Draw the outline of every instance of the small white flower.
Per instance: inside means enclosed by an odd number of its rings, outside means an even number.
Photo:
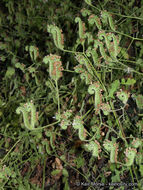
[[[128,68],[124,69],[125,72],[130,73],[134,70],[133,69],[129,67],[126,67]]]

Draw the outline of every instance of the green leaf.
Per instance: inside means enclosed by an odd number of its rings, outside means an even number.
[[[4,43],[0,42],[0,50],[6,49],[7,45]]]
[[[69,176],[68,171],[64,168],[63,167],[62,174],[66,177],[68,177]]]
[[[128,78],[126,82],[124,78],[121,80],[121,84],[126,85],[133,85],[137,82],[135,81],[137,80],[133,79]]]
[[[143,176],[143,164],[139,166],[139,170],[141,174],[142,178]]]
[[[109,97],[114,99],[114,96],[113,96],[115,92],[116,92],[119,87],[120,83],[119,80],[115,80],[111,85],[111,88],[109,88]]]
[[[5,75],[6,78],[11,78],[15,73],[15,69],[12,67],[8,67],[8,68]]]
[[[112,182],[116,182],[114,183],[119,182],[120,182],[120,171],[116,170],[115,171],[116,175],[112,176]]]
[[[17,62],[15,65],[15,67],[19,69],[24,72],[25,72],[24,65],[20,64],[22,63]]]
[[[70,188],[68,182],[68,178],[67,177],[63,177],[63,179],[62,180],[65,185],[64,186],[64,190],[70,190]]]
[[[140,109],[143,109],[143,97],[140,93],[139,95],[135,96],[137,95],[132,95],[132,98],[133,96],[136,100],[137,107]]]
[[[51,175],[55,176],[56,175],[60,173],[62,171],[57,169],[55,171],[54,169],[51,173]]]
[[[77,168],[79,169],[80,168],[83,166],[84,166],[84,158],[80,157],[77,157],[75,160]]]

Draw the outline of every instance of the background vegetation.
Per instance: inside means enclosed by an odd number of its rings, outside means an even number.
[[[129,1],[121,0],[113,1],[109,0],[95,1],[87,0],[83,1],[57,0],[48,1],[44,0],[23,0],[19,1],[9,0],[1,0],[0,5],[0,125],[0,189],[36,190],[73,189],[98,189],[102,190],[111,189],[143,189],[143,148],[142,144],[143,130],[143,90],[142,86],[143,68],[143,1],[133,0]]]

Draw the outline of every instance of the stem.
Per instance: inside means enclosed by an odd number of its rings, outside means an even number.
[[[107,91],[103,83],[102,84],[102,79],[101,81],[100,77],[98,73],[92,64],[91,61],[90,61],[85,53],[83,53],[83,54],[89,63],[89,64],[93,69],[96,75],[96,77],[99,81],[102,86],[106,92],[107,92]]]
[[[132,183],[134,183],[134,179],[131,166],[130,165],[130,170],[129,168],[132,180]]]
[[[116,112],[114,110],[113,112],[115,119],[116,122],[120,130],[122,135],[122,139],[124,140],[126,145],[128,145],[127,141],[126,140],[126,139],[122,126],[119,122],[117,118]],[[112,109],[113,111],[114,109],[114,107],[111,101],[110,100],[110,105]]]
[[[45,126],[33,129],[32,131],[41,130],[55,125],[59,123],[61,121],[56,121],[56,122],[49,124]]]
[[[143,39],[141,38],[136,38],[129,35],[115,30],[114,32],[123,36],[125,36],[132,39],[133,40],[143,41]],[[109,31],[108,29],[107,32]]]
[[[139,183],[138,177],[134,166],[133,164],[133,166],[133,171],[136,178],[138,185]]]
[[[132,72],[136,73],[140,75],[143,75],[143,73],[141,73],[133,69],[132,68]],[[119,61],[117,63],[121,64],[122,65],[127,68],[128,68],[128,66]]]
[[[58,83],[56,79],[55,81],[56,85],[56,89],[58,102],[58,114],[60,114],[60,105],[59,94]]]
[[[20,139],[16,141],[16,142],[8,152],[1,161],[2,164],[3,162],[9,154],[10,154],[14,147],[16,147],[16,145],[20,142],[22,138],[20,138]]]
[[[42,186],[42,190],[44,190],[45,182],[45,174],[46,162],[47,160],[45,156],[44,161],[43,174]]]

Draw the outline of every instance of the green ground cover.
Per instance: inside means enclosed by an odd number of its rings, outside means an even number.
[[[143,79],[143,1],[133,0],[129,1],[121,0],[114,1],[108,0],[97,1],[85,0],[74,1],[66,0],[62,1],[56,0],[49,1],[43,0],[23,0],[19,1],[9,0],[1,0],[0,5],[0,189],[17,190],[80,190],[85,189],[106,190],[110,189],[127,190],[143,190],[143,184],[143,90],[142,85]]]

